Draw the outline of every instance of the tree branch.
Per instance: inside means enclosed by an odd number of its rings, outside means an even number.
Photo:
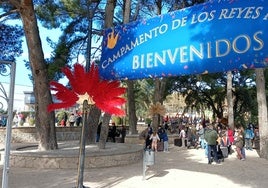
[[[8,12],[4,13],[0,15],[0,19],[12,14],[19,12],[19,10],[17,9],[13,9]]]

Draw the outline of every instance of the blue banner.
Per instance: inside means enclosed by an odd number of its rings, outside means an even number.
[[[259,68],[268,66],[268,0],[211,0],[209,2],[159,16],[146,20],[142,20],[106,30],[103,38],[102,49],[102,55],[100,65],[100,73],[103,79],[136,79],[197,74],[219,72],[223,72],[231,70],[238,70]]]

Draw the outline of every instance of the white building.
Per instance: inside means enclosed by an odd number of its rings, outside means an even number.
[[[13,111],[18,111],[16,112],[25,111],[29,111],[31,110],[31,106],[27,104],[33,104],[34,102],[32,96],[33,98],[33,88],[32,86],[20,85],[15,85],[14,92]],[[8,103],[6,97],[9,97],[9,92],[10,88],[9,87],[9,83],[1,82],[0,83],[3,86],[1,90],[0,91],[0,109],[7,110]],[[3,90],[5,91],[2,91]]]

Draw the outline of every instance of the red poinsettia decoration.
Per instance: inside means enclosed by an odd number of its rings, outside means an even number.
[[[48,112],[56,109],[65,108],[72,106],[76,103],[82,104],[84,100],[87,100],[90,105],[95,105],[101,110],[110,114],[121,116],[125,114],[124,110],[120,109],[120,106],[126,102],[124,98],[120,96],[125,93],[126,89],[120,86],[120,81],[113,81],[101,80],[99,74],[98,68],[96,66],[92,65],[89,72],[86,72],[83,66],[79,64],[75,64],[73,71],[66,67],[62,69],[62,71],[68,79],[71,87],[69,88],[57,82],[53,81],[50,84],[50,89],[56,91],[55,97],[62,102],[58,103],[48,104]]]

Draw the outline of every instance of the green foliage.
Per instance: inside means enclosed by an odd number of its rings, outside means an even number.
[[[150,118],[146,118],[145,120],[145,124],[147,124],[147,125],[152,123],[152,119]]]
[[[59,122],[64,119],[67,114],[68,117],[69,113],[67,111],[63,110],[59,111],[56,113],[56,118],[58,122]]]
[[[135,91],[136,109],[136,113],[138,117],[146,117],[147,115],[148,109],[150,105],[151,103],[152,105],[153,95],[153,90],[154,88],[153,83],[151,79],[142,79],[144,80],[139,80],[135,82]]]
[[[33,118],[29,118],[28,122],[30,126],[33,126],[35,123],[35,119]]]
[[[88,1],[68,0],[62,0],[57,2],[53,1],[46,1],[42,4],[38,4],[36,7],[36,11],[39,19],[44,27],[49,28],[59,28],[63,31],[57,43],[53,43],[49,38],[47,40],[50,44],[53,49],[52,57],[46,60],[48,67],[48,74],[50,80],[58,80],[63,77],[61,70],[62,67],[71,65],[79,60],[80,56],[87,57],[87,44],[89,28],[88,11]],[[92,21],[99,24],[93,24],[92,32],[94,40],[95,35],[102,36],[102,32],[97,28],[103,25],[103,21],[102,16],[92,18]],[[95,59],[95,54],[99,54],[99,47],[97,47],[95,52],[92,52],[91,60]],[[97,10],[94,15],[98,15],[103,14]],[[94,48],[91,49],[94,51]],[[97,27],[96,29],[93,27]]]
[[[226,101],[226,92],[227,78],[225,73],[214,73],[216,74],[198,75],[194,75],[179,77],[175,77],[170,80],[169,84],[172,85],[169,90],[178,92],[185,97],[185,102],[187,106],[185,111],[194,110],[201,113],[205,109],[210,109],[213,113],[213,117],[223,117],[223,113],[225,108]],[[255,78],[254,71],[250,71],[233,72],[233,82],[234,110],[235,118],[241,122],[243,122],[246,118],[245,119],[246,114],[250,114],[250,121],[256,120],[257,114],[256,87],[254,82]]]
[[[21,39],[24,33],[23,32],[22,28],[19,26],[18,25],[12,26],[0,21],[0,31],[1,29],[0,36],[0,59],[3,60],[10,61],[14,61],[16,56],[17,57],[20,56],[22,53],[22,39]]]
[[[112,122],[116,123],[114,124],[117,125],[122,125],[123,123],[123,119],[122,118],[117,116],[113,116],[112,118]]]

